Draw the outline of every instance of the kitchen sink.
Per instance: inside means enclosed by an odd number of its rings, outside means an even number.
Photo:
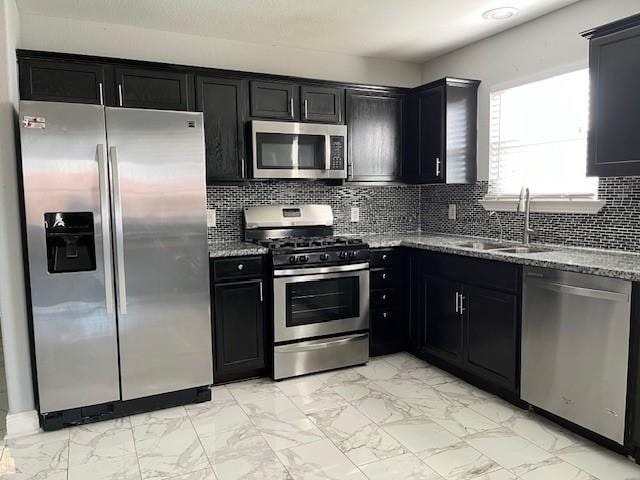
[[[505,248],[505,244],[493,242],[475,241],[468,242],[462,243],[458,245],[459,247],[475,249],[480,250],[492,250]]]
[[[548,252],[549,250],[545,248],[538,247],[522,246],[517,246],[513,247],[501,248],[491,249],[498,252],[511,253],[522,254],[533,253]]]

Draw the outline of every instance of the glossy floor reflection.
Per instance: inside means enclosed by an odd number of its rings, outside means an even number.
[[[181,480],[289,479],[452,480],[621,480],[640,479],[640,467],[628,459],[608,451],[566,431],[536,415],[517,408],[405,353],[373,359],[368,365],[273,383],[265,378],[214,388],[212,402],[177,408],[8,441],[0,460],[1,479],[110,480],[170,479]]]

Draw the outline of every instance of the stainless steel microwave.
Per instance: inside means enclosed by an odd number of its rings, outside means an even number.
[[[312,179],[347,179],[347,129],[346,125],[266,121],[251,121],[253,178]]]

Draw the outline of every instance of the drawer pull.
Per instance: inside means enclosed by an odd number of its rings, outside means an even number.
[[[384,262],[387,258],[387,254],[383,254],[381,258]]]
[[[387,295],[385,294],[382,295],[382,300],[385,301],[387,300]]]
[[[384,319],[388,318],[388,312],[383,312],[383,318],[386,318]]]
[[[382,279],[385,280],[387,279],[387,274],[385,273],[382,274]]]
[[[239,271],[243,271],[244,269],[244,264],[240,263],[241,264],[238,264],[237,268]]]

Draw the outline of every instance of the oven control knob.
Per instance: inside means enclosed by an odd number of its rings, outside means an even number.
[[[290,256],[289,259],[288,258],[290,264],[295,264],[297,261],[298,260],[297,257],[293,256]]]
[[[339,254],[339,258],[342,259],[346,259],[348,255],[346,251],[341,251]]]
[[[322,253],[319,258],[320,258],[321,261],[327,261],[329,259],[329,255],[326,253]]]
[[[302,263],[304,263],[308,262],[309,258],[307,255],[303,255],[299,257],[299,261]]]
[[[352,259],[356,257],[357,255],[357,251],[350,251],[348,254],[349,258]]]

